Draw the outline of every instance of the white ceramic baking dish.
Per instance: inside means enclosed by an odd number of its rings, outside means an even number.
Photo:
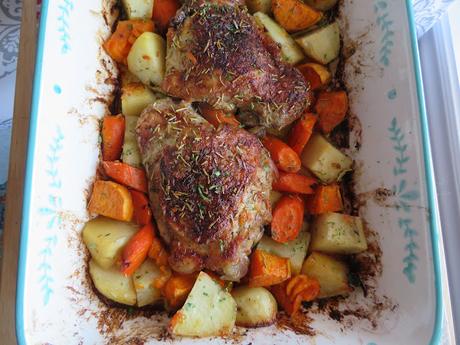
[[[403,344],[437,344],[440,338],[442,313],[439,265],[438,230],[435,223],[436,209],[429,143],[413,18],[409,1],[393,0],[351,1],[345,0],[340,15],[346,61],[345,78],[351,99],[351,148],[348,152],[355,160],[356,169],[354,189],[360,204],[360,213],[376,236],[370,238],[379,242],[383,255],[371,250],[370,259],[380,259],[382,272],[368,282],[370,287],[367,298],[359,289],[339,307],[352,312],[339,321],[333,320],[329,315],[337,315],[337,307],[326,306],[320,311],[311,311],[308,334],[301,334],[275,326],[246,331],[239,329],[231,339],[212,339],[213,344],[229,342],[249,344],[362,344],[366,345]],[[20,344],[111,344],[204,343],[211,339],[172,339],[162,337],[166,316],[145,317],[125,311],[108,309],[97,297],[88,283],[85,264],[85,252],[80,240],[80,232],[88,216],[86,209],[87,191],[93,180],[99,153],[99,119],[107,112],[114,86],[111,82],[117,72],[99,45],[110,32],[112,16],[99,0],[44,0],[40,29],[29,140],[17,296],[17,335]]]

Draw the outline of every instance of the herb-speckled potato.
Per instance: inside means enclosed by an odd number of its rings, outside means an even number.
[[[148,258],[142,264],[134,273],[132,277],[137,297],[137,305],[140,307],[147,305],[156,303],[162,299],[161,291],[153,285],[155,279],[161,276],[161,272],[158,266],[152,260]]]
[[[271,293],[266,289],[262,287],[253,287],[241,286],[232,290],[232,295],[237,305],[236,325],[244,327],[258,327],[270,325],[275,321],[277,312],[277,302]]]
[[[139,116],[141,112],[145,109],[145,107],[152,103],[159,98],[161,98],[161,94],[156,94],[147,87],[141,83],[131,83],[122,87],[121,100],[122,114],[126,116]]]
[[[320,28],[312,32],[309,32],[295,40],[302,48],[306,55],[311,58],[322,64],[327,64],[338,57],[340,49],[340,32],[338,24],[336,22]]]
[[[133,19],[137,18],[144,19],[151,19],[152,15],[154,0],[122,0],[123,6],[127,15],[129,19]]]
[[[135,130],[137,124],[138,116],[125,116],[125,131],[124,140],[121,157],[123,162],[132,166],[137,167],[141,167],[141,157],[140,152],[138,147],[137,138]]]

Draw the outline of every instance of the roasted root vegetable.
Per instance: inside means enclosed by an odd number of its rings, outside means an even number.
[[[175,314],[171,320],[168,328],[170,333],[174,335],[195,337],[218,336],[229,334],[234,327],[236,319],[237,309],[236,303],[230,294],[224,289],[213,279],[205,273],[201,271],[183,307]]]
[[[247,6],[250,13],[253,14],[257,12],[261,12],[267,14],[271,13],[271,0],[247,0],[246,2],[246,6]]]
[[[283,283],[273,286],[270,289],[280,306],[285,310],[288,315],[293,315],[299,311],[302,302],[308,302],[314,300],[320,294],[320,285],[317,279],[301,274],[291,278]]]
[[[277,202],[272,212],[271,233],[272,239],[278,242],[283,243],[294,240],[301,230],[304,216],[304,202],[297,195],[285,195]]]
[[[310,63],[305,63],[296,67],[302,74],[304,78],[309,84],[311,90],[317,90],[323,87],[329,83],[331,79],[331,74],[325,66],[315,63],[308,62]]]
[[[317,185],[317,179],[298,174],[279,172],[278,176],[273,182],[273,189],[276,191],[295,193],[302,194],[314,194],[313,186]]]
[[[363,224],[361,218],[339,213],[328,212],[320,215],[316,218],[312,226],[312,237],[310,249],[316,251],[333,254],[356,254],[367,250],[367,243],[363,228]]]
[[[147,224],[140,229],[129,241],[123,249],[122,254],[122,258],[121,269],[122,273],[128,276],[132,275],[137,268],[143,263],[147,256],[152,244],[154,235],[154,228],[152,224]]]
[[[313,132],[314,127],[317,121],[317,116],[311,113],[305,113],[300,119],[296,121],[291,130],[288,137],[288,145],[300,156],[304,148],[311,136]]]
[[[122,304],[131,305],[136,305],[136,290],[135,292],[133,281],[131,277],[124,276],[117,268],[113,267],[104,269],[97,264],[94,260],[90,260],[89,265],[89,272],[93,283],[95,287],[101,294],[109,299]]]
[[[102,155],[104,160],[110,161],[119,159],[122,150],[125,128],[125,118],[121,115],[114,116],[112,115],[108,115],[103,118],[101,136],[102,134]]]
[[[305,0],[306,3],[316,9],[322,11],[326,11],[330,9],[335,6],[338,0]]]
[[[287,279],[291,276],[291,273],[289,259],[270,254],[262,250],[256,249],[252,253],[249,271],[249,287],[253,287],[268,286],[278,284]]]
[[[319,117],[318,124],[323,133],[329,133],[339,124],[343,121],[345,117],[348,110],[348,97],[345,91],[324,91],[319,93],[315,106],[315,109]]]
[[[90,253],[93,260],[101,267],[105,269],[114,265],[120,257],[122,248],[126,245],[132,236],[137,232],[138,228],[136,225],[103,217],[98,217],[87,222],[82,232],[83,241]]]
[[[152,12],[153,8],[154,0],[122,0],[122,4],[129,19],[141,18],[142,19],[150,19],[152,16]]]
[[[315,24],[322,18],[322,13],[305,4],[305,3],[300,0],[272,0],[272,12],[277,22],[288,32],[294,32],[306,29]]]
[[[133,204],[131,196],[127,188],[117,183],[110,181],[97,180],[94,184],[88,207],[89,212],[115,219],[123,221],[129,221],[132,219],[133,211]]]
[[[258,327],[267,326],[273,323],[276,319],[277,310],[278,310],[276,301],[272,294],[266,289],[262,287],[253,287],[241,286],[232,290],[231,293],[237,305],[236,324],[237,326],[246,327]]]
[[[137,305],[140,307],[147,305],[154,304],[158,302],[162,299],[161,292],[154,284],[155,280],[159,278],[162,273],[160,269],[153,261],[154,260],[146,259],[134,273],[132,277],[137,298]]]
[[[265,28],[269,36],[280,46],[281,50],[281,54],[284,60],[288,63],[293,65],[298,63],[305,58],[301,48],[297,44],[286,31],[286,30],[281,27],[274,21],[270,17],[263,13],[258,12],[254,14],[255,21],[261,26]]]
[[[119,183],[131,188],[139,191],[147,194],[147,180],[144,169],[133,167],[125,163],[119,162],[115,162],[103,161],[102,166],[107,176]]]
[[[130,190],[131,196],[132,198],[134,211],[133,212],[133,222],[139,225],[145,225],[150,223],[152,219],[152,214],[147,196],[143,193],[135,190]]]
[[[352,290],[349,284],[348,279],[349,270],[346,264],[328,255],[317,252],[313,252],[305,261],[302,268],[302,273],[318,280],[320,287],[320,292],[318,296],[319,298],[323,298],[341,295],[348,295]]]
[[[154,21],[157,25],[162,33],[166,31],[170,21],[175,15],[181,4],[178,0],[154,0],[153,13],[152,17]]]
[[[299,274],[309,246],[310,240],[310,234],[308,231],[309,226],[307,222],[304,222],[301,230],[298,235],[294,240],[283,243],[276,242],[267,235],[263,235],[256,248],[265,252],[289,259],[292,273],[294,275]]]
[[[240,124],[233,114],[229,113],[219,109],[214,109],[211,105],[202,102],[199,106],[200,111],[203,117],[209,122],[217,129],[221,124],[226,124],[234,126],[239,126]]]
[[[155,261],[156,264],[161,267],[162,266],[167,266],[168,264],[168,253],[159,239],[155,236],[152,241],[152,244],[150,250],[149,248],[148,256]]]
[[[320,28],[312,32],[309,32],[295,40],[303,50],[307,56],[324,65],[337,58],[340,50],[340,34],[338,22],[336,22]]]
[[[135,82],[122,86],[121,93],[121,101],[122,113],[127,116],[139,116],[142,111],[147,106],[152,103],[157,99],[161,98],[161,94],[156,94],[150,90],[150,89],[140,82]]]
[[[129,71],[138,77],[141,81],[141,82],[150,87],[159,86],[163,80],[165,69],[165,57],[166,45],[164,39],[160,36],[152,32],[145,32],[138,37],[130,49],[127,61]]]
[[[122,151],[122,161],[125,163],[135,167],[141,167],[141,159],[140,152],[138,147],[137,138],[135,131],[136,126],[138,118],[137,116],[125,116],[125,123],[126,121],[124,140]]]
[[[337,212],[343,210],[343,205],[342,198],[339,185],[335,183],[330,185],[321,185],[316,188],[314,195],[308,197],[306,201],[306,211],[311,214],[316,215],[325,213],[330,212]]]
[[[305,147],[302,153],[301,158],[303,166],[307,168],[324,183],[332,183],[340,180],[346,172],[351,170],[353,161],[330,143],[321,135],[317,133],[314,133]]]
[[[162,293],[166,301],[168,309],[172,310],[176,310],[182,306],[187,298],[194,285],[197,278],[197,274],[182,274],[174,273],[168,280],[165,284],[162,289]]]
[[[132,19],[134,20],[119,21],[117,25],[116,30],[104,44],[105,51],[112,57],[112,59],[119,63],[126,64],[128,55],[129,54],[133,44],[142,33],[147,32],[154,32],[154,23],[150,20]]]
[[[279,169],[286,172],[296,173],[300,170],[301,164],[300,157],[294,150],[281,140],[271,135],[267,135],[261,140],[266,149],[268,150],[273,161],[278,168]]]

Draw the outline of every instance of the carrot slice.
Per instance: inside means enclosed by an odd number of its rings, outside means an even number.
[[[315,109],[319,117],[318,124],[323,133],[329,133],[339,124],[343,121],[345,117],[348,110],[348,99],[347,95],[345,91],[324,91],[319,94],[315,105]]]
[[[149,250],[148,255],[151,259],[153,259],[158,266],[167,266],[168,264],[168,253],[164,247],[161,241],[155,236],[152,241],[152,244]]]
[[[298,174],[279,172],[278,179],[274,180],[272,186],[275,191],[295,193],[304,194],[314,194],[313,186],[317,184],[317,180],[313,178]]]
[[[308,213],[316,215],[328,212],[337,212],[343,210],[343,204],[339,184],[332,184],[330,185],[323,185],[319,186],[315,191],[314,195],[310,196],[306,201],[306,209]]]
[[[147,196],[143,193],[135,190],[130,190],[131,195],[134,209],[133,214],[133,221],[137,224],[141,225],[145,225],[150,223],[152,219],[152,214]]]
[[[322,18],[322,14],[299,0],[272,0],[272,11],[277,22],[285,29],[289,32],[293,32],[305,29],[315,24]]]
[[[291,275],[290,264],[289,259],[280,257],[257,249],[252,253],[249,271],[249,281],[248,286],[253,287],[268,286],[278,284],[289,278]]]
[[[308,62],[295,67],[300,71],[304,78],[309,84],[310,90],[314,91],[321,88],[330,82],[331,78],[331,74],[328,69],[324,66],[320,64]]]
[[[302,226],[304,214],[304,203],[298,196],[286,195],[281,198],[275,205],[273,212],[271,227],[271,235],[274,240],[281,243],[285,243],[296,238]]]
[[[180,2],[177,0],[155,0],[154,2],[152,18],[159,28],[163,34],[166,30],[170,21],[175,15],[177,11],[180,7]]]
[[[131,220],[133,213],[133,204],[131,196],[127,188],[121,185],[111,181],[105,181],[99,180],[94,183],[92,192],[88,207],[89,213],[94,213],[118,220],[127,221]]]
[[[233,114],[229,114],[224,112],[223,110],[215,109],[206,103],[202,103],[198,106],[203,117],[209,122],[216,128],[218,128],[220,124],[227,124],[235,126],[239,126],[240,124]]]
[[[121,162],[113,162],[103,161],[102,165],[107,175],[115,181],[141,192],[147,193],[148,189],[147,184],[147,180],[145,172],[143,169],[137,168]]]
[[[122,149],[124,137],[125,127],[125,119],[121,114],[116,116],[108,115],[104,117],[102,127],[102,152],[103,160],[110,161],[119,159]]]
[[[287,172],[295,173],[299,171],[301,166],[301,161],[299,155],[290,147],[285,143],[279,139],[271,135],[267,135],[261,140],[266,149],[270,152],[271,157],[277,167],[281,170]]]
[[[154,229],[153,224],[147,224],[138,231],[129,241],[123,249],[122,254],[122,261],[121,270],[124,275],[128,276],[132,275],[137,268],[143,263],[146,258],[154,237]]]
[[[317,120],[317,116],[311,113],[306,113],[296,122],[292,128],[288,137],[288,145],[300,156],[305,146],[310,138],[313,131],[314,126]]]
[[[107,53],[118,63],[127,64],[127,57],[134,41],[144,32],[153,32],[155,28],[153,21],[150,20],[134,19],[133,20],[119,21],[116,30],[103,45]]]
[[[181,307],[184,303],[187,297],[192,289],[197,277],[197,273],[189,274],[182,274],[174,273],[166,283],[162,289],[162,293],[167,303],[169,309],[177,309]]]

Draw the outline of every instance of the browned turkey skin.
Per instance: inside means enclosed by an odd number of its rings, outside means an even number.
[[[263,126],[279,130],[299,118],[311,103],[311,96],[308,87],[299,71],[281,60],[280,49],[256,24],[244,5],[236,1],[221,1],[189,0],[178,12],[172,23],[167,35],[166,73],[162,86],[163,90],[170,95],[189,101],[201,101],[208,102],[216,108],[227,110],[239,109],[240,119],[246,124]]]
[[[149,181],[149,196],[160,234],[170,248],[169,263],[174,270],[185,273],[195,272],[204,269],[209,269],[218,273],[226,280],[238,280],[246,274],[249,261],[248,257],[252,247],[262,236],[263,226],[271,221],[271,213],[269,199],[273,175],[273,166],[268,154],[256,137],[240,128],[228,126],[222,126],[217,130],[195,112],[191,105],[185,102],[176,103],[170,99],[164,99],[156,102],[144,110],[137,125],[138,142]]]

